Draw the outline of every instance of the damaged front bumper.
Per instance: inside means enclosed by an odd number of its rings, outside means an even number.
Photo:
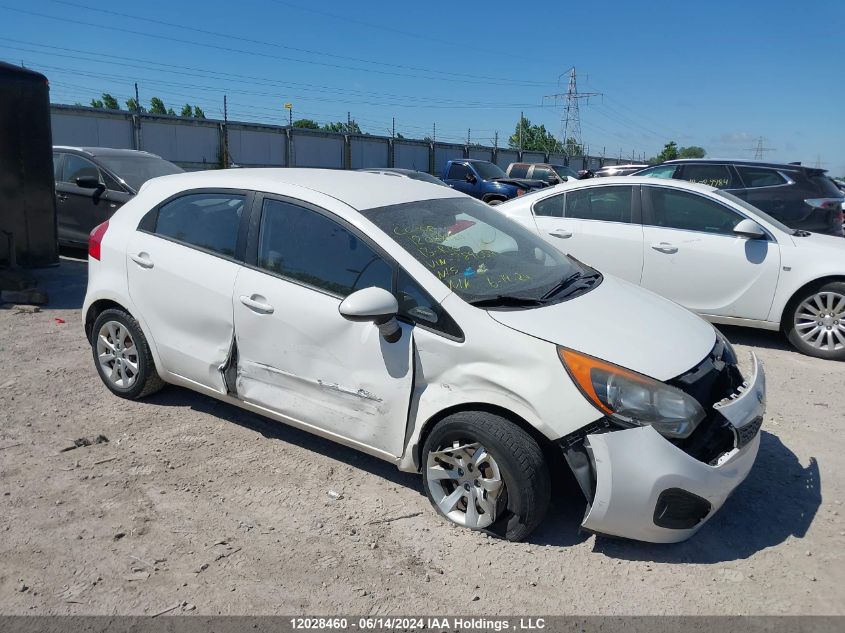
[[[591,532],[652,542],[668,543],[682,541],[694,534],[720,507],[751,470],[759,448],[760,430],[765,404],[765,374],[753,354],[751,376],[736,393],[712,406],[723,424],[729,424],[734,434],[734,448],[717,455],[708,463],[695,458],[648,426],[586,434],[581,461],[564,452],[590,502],[582,527]],[[589,460],[589,480],[586,476],[584,456]]]

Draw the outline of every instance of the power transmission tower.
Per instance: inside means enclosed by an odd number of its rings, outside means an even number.
[[[763,160],[764,152],[771,151],[775,151],[775,148],[768,148],[763,146],[764,139],[761,135],[758,139],[756,148],[745,148],[744,152],[745,151],[754,151],[755,153],[754,160]]]
[[[555,103],[564,100],[564,106],[561,118],[561,133],[565,151],[569,155],[569,139],[573,139],[576,147],[582,147],[582,138],[580,118],[580,101],[584,99],[586,104],[589,98],[595,96],[602,96],[597,92],[579,92],[577,88],[577,79],[576,70],[574,66],[565,73],[559,76],[559,84],[562,77],[568,74],[568,87],[567,92],[544,96],[544,98],[553,99]]]

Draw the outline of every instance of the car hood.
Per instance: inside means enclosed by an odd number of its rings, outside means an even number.
[[[603,281],[589,292],[552,305],[526,310],[488,311],[489,316],[506,326],[529,335],[593,356],[660,380],[672,379],[692,368],[708,355],[716,343],[714,327],[696,315],[675,303],[613,276],[605,275]]]
[[[845,257],[845,239],[839,236],[816,233],[810,233],[809,235],[803,236],[789,236],[797,248],[810,248],[817,252],[820,248],[830,252],[830,255],[837,256],[840,258]]]

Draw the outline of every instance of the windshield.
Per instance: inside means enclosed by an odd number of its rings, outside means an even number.
[[[363,211],[364,215],[425,266],[446,286],[470,303],[483,302],[491,307],[497,304],[512,307],[528,307],[558,300],[573,295],[556,291],[562,282],[574,282],[583,276],[595,279],[598,275],[591,269],[566,256],[523,227],[481,202],[465,198],[447,198],[394,205]],[[569,289],[586,290],[578,284]]]
[[[478,173],[483,180],[489,180],[499,178],[506,178],[507,176],[503,170],[495,164],[487,162],[472,162],[470,164]]]
[[[724,190],[716,189],[712,193],[722,197],[740,206],[754,216],[758,216],[765,221],[772,225],[776,228],[790,235],[796,234],[795,230],[785,225],[778,220],[744,200]]]
[[[567,179],[578,180],[577,172],[566,166],[562,166],[552,165],[554,171],[563,179]]]
[[[179,173],[185,171],[176,165],[158,157],[138,155],[120,155],[118,156],[97,156],[98,160],[111,171],[126,182],[133,190],[138,191],[143,183],[155,177]]]

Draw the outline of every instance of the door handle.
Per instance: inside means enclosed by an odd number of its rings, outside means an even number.
[[[557,229],[549,232],[549,234],[553,237],[565,239],[572,237],[573,233],[572,231],[564,229]]]
[[[142,252],[135,255],[129,255],[130,259],[142,268],[149,269],[153,268],[154,265],[148,254],[144,252]]]
[[[655,244],[651,244],[651,248],[659,252],[667,254],[672,254],[678,252],[678,247],[666,242],[662,242]]]
[[[271,314],[275,311],[272,305],[262,302],[256,300],[251,297],[242,294],[239,298],[241,303],[256,312],[267,314]],[[251,295],[254,297],[259,295]]]

